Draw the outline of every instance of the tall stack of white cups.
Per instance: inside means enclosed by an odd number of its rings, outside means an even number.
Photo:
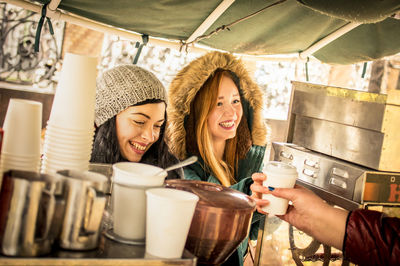
[[[54,173],[58,170],[69,169],[84,171],[88,170],[89,162],[92,149],[94,130],[94,111],[96,87],[97,65],[97,58],[67,53],[65,56],[60,78],[55,95],[49,120],[47,124],[43,150],[42,172],[47,173]]]
[[[266,174],[267,178],[263,183],[263,186],[267,187],[280,188],[293,188],[295,184],[298,175],[296,167],[282,162],[273,161],[268,163],[264,166],[263,172]],[[270,215],[282,215],[286,213],[288,206],[288,200],[281,198],[276,197],[270,194],[263,194],[262,198],[268,200],[270,203],[262,209]]]

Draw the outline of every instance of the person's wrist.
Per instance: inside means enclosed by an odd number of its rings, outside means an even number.
[[[310,208],[310,223],[308,223],[309,228],[306,228],[310,234],[319,240],[319,236],[323,234],[327,227],[334,217],[333,212],[332,214],[333,208],[333,207],[321,200],[320,204],[314,208]],[[306,229],[305,232],[307,232]]]

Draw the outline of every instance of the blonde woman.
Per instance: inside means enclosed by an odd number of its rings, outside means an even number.
[[[221,184],[251,195],[250,186],[253,182],[251,178],[252,174],[261,171],[266,142],[266,129],[262,118],[263,96],[261,91],[251,79],[242,63],[230,54],[218,52],[211,52],[193,61],[179,72],[171,84],[169,90],[169,100],[170,104],[167,109],[169,120],[167,134],[171,150],[179,159],[184,159],[191,155],[197,155],[199,159],[196,163],[184,168],[185,179],[200,180]],[[226,265],[242,265],[247,246],[247,239],[228,260]],[[255,238],[260,215],[255,213],[250,237]]]

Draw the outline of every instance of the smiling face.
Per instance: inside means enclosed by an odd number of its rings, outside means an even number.
[[[223,74],[218,90],[218,96],[215,105],[210,112],[207,120],[209,131],[211,135],[214,142],[225,141],[228,139],[234,138],[236,134],[237,128],[241,120],[243,113],[243,111],[240,97],[239,92],[237,87],[231,78]]]
[[[150,103],[136,106],[132,106],[119,113],[116,117],[116,127],[117,137],[121,154],[126,160],[133,162],[139,162],[144,154],[151,146],[154,143],[159,139],[161,128],[164,122],[165,116],[166,105],[162,101],[161,103]]]

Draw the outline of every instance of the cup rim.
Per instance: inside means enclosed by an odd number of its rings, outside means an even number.
[[[49,121],[48,122],[46,128],[47,130],[51,130],[59,132],[65,132],[71,134],[71,133],[74,134],[74,133],[77,134],[85,133],[94,131],[95,128],[81,129],[76,129],[63,127],[56,125],[55,125]]]
[[[112,165],[113,170],[113,174],[112,178],[114,183],[123,185],[144,186],[162,186],[166,176],[167,176],[167,172],[163,171],[164,169],[153,165],[135,162],[119,162]],[[144,167],[141,172],[135,171],[134,168],[135,166]],[[148,172],[149,168],[150,169],[154,170],[150,173]],[[121,169],[122,165],[125,168]],[[128,165],[129,169],[126,169]]]
[[[166,188],[162,187],[160,188],[155,188],[147,189],[145,193],[146,193],[147,196],[157,197],[155,198],[161,199],[165,201],[176,201],[191,202],[195,201],[197,202],[199,201],[199,197],[195,194],[191,192],[170,188]]]
[[[47,154],[49,153],[53,156],[67,158],[67,157],[78,158],[86,158],[86,157],[91,155],[91,149],[83,148],[85,149],[77,150],[73,150],[66,148],[61,148],[45,145],[43,148],[43,154]]]

